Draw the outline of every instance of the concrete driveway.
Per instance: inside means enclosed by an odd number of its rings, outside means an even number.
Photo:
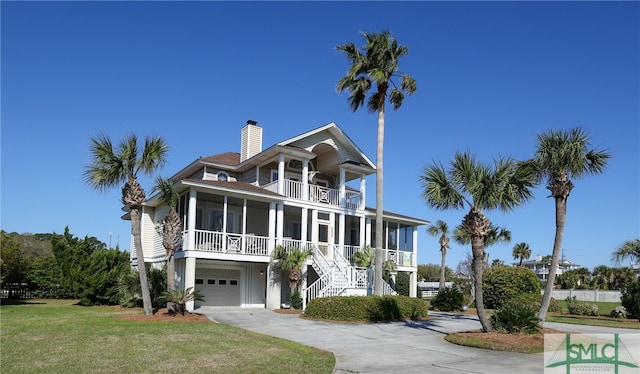
[[[432,320],[382,323],[339,323],[308,320],[295,315],[280,314],[264,309],[209,307],[201,307],[194,312],[208,316],[211,320],[268,335],[282,338],[333,352],[336,359],[335,373],[441,373],[445,374],[458,373],[543,373],[543,354],[525,354],[493,351],[459,346],[446,342],[443,337],[447,333],[471,330],[480,328],[480,323],[475,316],[457,314],[430,312]]]

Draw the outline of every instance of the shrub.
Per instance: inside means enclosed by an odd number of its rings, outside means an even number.
[[[520,332],[528,334],[536,333],[540,330],[539,321],[536,315],[536,310],[527,305],[514,300],[510,300],[505,303],[490,317],[490,321],[496,330],[511,333],[520,333]]]
[[[442,311],[448,311],[461,310],[464,302],[464,296],[457,288],[453,287],[446,287],[443,289],[439,290],[438,294],[431,300],[431,305],[436,309]]]
[[[622,289],[621,303],[625,308],[628,314],[632,315],[640,319],[640,280],[636,280],[632,282],[630,282]]]
[[[610,317],[615,318],[626,318],[627,314],[626,308],[623,306],[618,306],[610,312]]]
[[[597,305],[589,303],[570,301],[568,304],[568,309],[570,314],[577,315],[598,316],[599,312],[599,309]]]
[[[483,299],[486,308],[493,309],[500,309],[503,303],[525,293],[539,293],[541,289],[541,284],[537,276],[532,270],[522,267],[513,267],[502,266],[490,268],[483,274]]]
[[[338,296],[313,299],[308,305],[303,314],[304,317],[341,321],[382,321],[408,319],[419,319],[428,316],[427,303],[421,299],[398,295],[389,296]]]
[[[523,304],[527,306],[531,309],[535,311],[540,311],[543,295],[539,293],[533,294],[528,293],[520,295],[513,300],[519,303]],[[561,312],[562,308],[557,299],[551,298],[550,301],[548,312]]]
[[[291,297],[291,306],[295,309],[301,309],[302,307],[302,303],[303,301],[299,290],[295,289]]]
[[[193,287],[190,287],[186,289],[175,289],[164,291],[160,297],[161,302],[166,303],[171,303],[171,310],[168,312],[171,314],[180,314],[184,316],[186,313],[186,303],[193,300],[204,301],[203,295],[197,290],[194,290]]]

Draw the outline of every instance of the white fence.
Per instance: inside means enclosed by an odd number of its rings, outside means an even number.
[[[579,301],[596,302],[621,302],[621,292],[619,291],[588,290],[552,290],[552,297],[558,300],[564,300],[568,297],[572,299],[575,295],[575,300]]]

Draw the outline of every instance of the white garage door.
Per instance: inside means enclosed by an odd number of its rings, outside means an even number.
[[[196,271],[196,289],[201,292],[205,300],[197,304],[209,306],[240,306],[240,270],[220,269],[203,269]]]

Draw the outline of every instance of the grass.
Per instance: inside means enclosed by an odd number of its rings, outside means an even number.
[[[527,353],[538,353],[544,351],[544,333],[556,333],[558,332],[546,329],[542,333],[526,335],[520,334],[510,334],[493,332],[491,333],[484,333],[477,331],[452,334],[445,336],[445,340],[455,344],[471,347],[486,349]],[[600,316],[594,317],[572,315],[568,314],[567,301],[560,301],[563,313],[548,313],[546,320],[548,322],[553,322],[594,326],[599,326],[615,328],[625,328],[640,329],[640,322],[636,319],[617,319],[608,317],[611,310],[620,305],[619,303],[596,302],[599,308]],[[492,311],[487,311],[490,315]]]
[[[2,372],[21,373],[83,373],[89,371],[96,373],[152,373],[185,372],[264,373],[331,373],[335,365],[335,359],[332,353],[278,338],[262,335],[226,325],[209,322],[179,322],[135,321],[116,319],[118,315],[141,312],[136,311],[119,310],[113,307],[81,307],[68,300],[45,300],[36,302],[0,306],[1,336],[0,344]]]

